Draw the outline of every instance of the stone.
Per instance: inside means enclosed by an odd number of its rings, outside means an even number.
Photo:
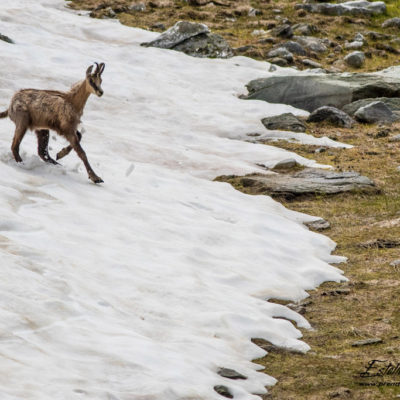
[[[206,25],[198,23],[193,23],[185,21],[179,21],[153,41],[141,44],[142,46],[149,47],[155,47],[167,49],[172,49],[177,45],[195,36],[202,34],[207,34],[210,32],[208,27]]]
[[[268,32],[262,29],[257,29],[259,30],[253,30],[251,33],[252,36],[260,36],[268,34],[266,33]]]
[[[240,179],[240,183],[245,187],[251,187],[256,194],[267,194],[276,197],[282,197],[289,200],[301,196],[322,195],[332,195],[340,193],[356,191],[366,193],[377,193],[378,189],[370,179],[355,172],[334,172],[329,170],[314,168],[306,168],[300,171],[295,171],[288,173],[279,173],[267,175],[254,174],[245,176]]]
[[[309,36],[319,32],[319,30],[315,25],[311,25],[304,23],[300,23],[292,26],[292,27],[294,34],[304,36]]]
[[[351,390],[349,388],[343,387],[341,387],[333,391],[328,394],[329,399],[342,399],[351,398],[352,394]]]
[[[233,399],[233,396],[229,389],[226,386],[222,385],[216,385],[215,387],[214,385],[214,390],[219,394],[224,397]]]
[[[398,259],[393,261],[390,263],[390,267],[391,266],[395,268],[398,268],[400,265],[400,259]]]
[[[306,126],[303,121],[299,119],[291,113],[285,113],[280,115],[269,117],[263,118],[261,121],[266,128],[270,130],[279,130],[299,132],[306,132]]]
[[[284,48],[285,48],[290,52],[293,54],[304,56],[306,55],[306,52],[302,46],[298,43],[294,41],[288,41],[284,43],[281,43],[280,46]]]
[[[185,21],[180,21],[170,28],[153,41],[147,43],[143,43],[140,45],[147,47],[155,47],[176,50],[195,57],[224,58],[232,57],[234,53],[232,49],[222,36],[211,33],[206,25],[197,23],[193,23]]]
[[[330,228],[330,223],[324,219],[321,218],[314,221],[308,222],[305,223],[305,225],[311,229],[313,229],[319,231],[325,230]]]
[[[322,65],[319,63],[315,61],[308,59],[304,59],[300,61],[303,63],[303,64],[312,68],[322,68]]]
[[[391,98],[400,97],[400,79],[364,73],[356,74],[350,74],[330,73],[332,74],[317,75],[289,76],[275,76],[253,80],[246,85],[249,93],[247,97],[242,98],[263,100],[271,103],[286,104],[312,112],[317,108],[324,106],[332,106],[341,109],[346,105],[355,101],[368,98],[385,97]]]
[[[271,34],[274,36],[285,38],[290,38],[293,36],[293,32],[292,27],[288,24],[283,24],[271,30]]]
[[[268,63],[269,61],[272,65],[273,64],[277,65],[281,67],[286,67],[290,64],[289,63],[286,59],[279,57],[276,57],[268,59]]]
[[[378,238],[380,239],[372,239],[368,241],[359,244],[359,247],[366,248],[391,248],[400,247],[400,242],[398,241],[387,239],[382,239]]]
[[[228,58],[233,57],[234,53],[232,49],[222,36],[212,33],[204,34],[198,35],[187,40],[175,46],[173,50],[184,52],[184,53],[195,57],[206,58],[204,57],[213,58]]]
[[[151,29],[159,30],[163,31],[167,29],[166,28],[164,24],[159,22],[158,23],[154,23],[151,27]]]
[[[248,16],[250,17],[254,17],[260,15],[261,13],[261,11],[257,9],[253,8],[251,8],[248,12]]]
[[[385,28],[393,27],[398,28],[400,28],[400,19],[399,17],[395,17],[387,20],[382,23],[382,27]]]
[[[359,32],[357,32],[354,37],[353,40],[354,41],[358,42],[362,42],[364,45],[366,42],[364,35]]]
[[[14,41],[12,39],[5,35],[1,34],[0,35],[0,40],[1,40],[8,43],[13,44],[14,44]]]
[[[348,104],[343,107],[342,106],[342,110],[351,116],[353,116],[356,111],[360,108],[377,101],[383,102],[391,111],[400,111],[400,98],[395,98],[379,97],[377,98],[368,98],[356,101]]]
[[[345,49],[350,50],[356,50],[361,49],[364,45],[365,44],[361,41],[352,41],[354,42],[349,42],[344,44]]]
[[[363,52],[359,51],[355,51],[345,56],[344,60],[346,63],[348,65],[354,68],[359,68],[363,66],[365,62],[365,55]]]
[[[383,343],[383,340],[380,338],[372,338],[370,339],[360,340],[352,343],[353,348],[354,347],[358,347],[368,345],[378,344]]]
[[[332,296],[345,295],[349,295],[351,291],[347,288],[339,288],[337,289],[332,290],[328,291],[325,291],[320,294],[323,296]]]
[[[393,137],[389,138],[389,142],[400,142],[400,134],[397,135]]]
[[[288,50],[284,47],[279,47],[268,52],[267,57],[269,58],[278,57],[283,58],[289,62],[289,63],[293,62],[293,54]]]
[[[295,36],[294,39],[297,42],[301,45],[307,50],[318,53],[323,53],[327,51],[327,47],[326,43],[330,42],[326,39],[322,39],[314,37],[308,36]]]
[[[351,128],[355,122],[349,115],[342,111],[334,107],[326,106],[322,106],[311,113],[306,122],[320,122],[325,121],[335,126],[347,128]]]
[[[146,10],[146,7],[144,3],[140,3],[136,4],[133,4],[129,6],[128,5],[128,10],[131,11],[142,12]]]
[[[398,119],[388,107],[382,102],[378,101],[375,101],[367,105],[358,109],[354,114],[355,117],[358,121],[366,123],[375,123],[380,122],[387,123],[391,123]]]
[[[358,16],[365,16],[369,17],[375,15],[381,15],[386,14],[386,4],[382,1],[375,1],[371,2],[364,0],[358,0],[354,1],[351,1],[339,3],[318,3],[298,4],[294,7],[297,9],[302,9],[308,12],[312,13],[316,13],[333,16],[347,15]]]
[[[288,158],[288,159],[283,160],[274,165],[273,169],[276,170],[283,170],[292,169],[298,166],[300,166],[299,165],[296,160],[292,158]]]
[[[226,368],[220,368],[217,373],[221,376],[229,379],[238,380],[246,380],[247,378],[247,377],[232,369]]]

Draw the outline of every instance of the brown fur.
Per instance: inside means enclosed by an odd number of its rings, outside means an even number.
[[[0,118],[9,117],[16,125],[15,133],[12,145],[12,151],[16,161],[21,163],[22,159],[19,154],[19,146],[27,130],[35,130],[38,140],[38,153],[45,162],[57,163],[47,154],[48,130],[52,130],[64,137],[70,142],[70,146],[64,149],[60,153],[68,149],[74,149],[85,164],[89,177],[95,183],[104,182],[94,172],[89,163],[85,153],[80,144],[80,138],[76,132],[86,103],[90,94],[102,95],[101,83],[102,83],[101,75],[104,69],[104,63],[97,65],[96,70],[92,73],[92,66],[87,69],[85,79],[77,83],[67,92],[47,90],[25,89],[18,91],[13,97],[7,111],[0,113]]]

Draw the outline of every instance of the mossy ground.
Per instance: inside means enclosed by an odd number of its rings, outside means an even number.
[[[279,0],[270,1],[256,0],[224,0],[227,6],[208,5],[202,6],[190,6],[185,0],[144,0],[136,2],[146,4],[146,11],[137,11],[123,12],[123,6],[132,5],[132,0],[73,0],[68,3],[71,8],[78,9],[91,10],[91,15],[98,18],[107,18],[109,7],[116,11],[115,18],[125,25],[158,31],[164,30],[156,25],[162,23],[167,29],[180,20],[185,20],[207,24],[214,33],[220,34],[230,43],[233,48],[250,47],[238,51],[237,54],[244,55],[263,60],[267,59],[267,54],[276,44],[287,39],[275,38],[277,43],[259,43],[260,38],[271,35],[257,36],[251,35],[254,30],[267,30],[276,25],[280,25],[285,18],[294,23],[304,23],[316,26],[319,31],[313,35],[322,38],[328,38],[344,47],[346,40],[351,41],[357,32],[374,31],[394,35],[399,33],[396,28],[388,28],[384,29],[380,26],[384,20],[391,17],[400,15],[400,3],[396,0],[387,1],[388,15],[369,18],[359,18],[344,16],[337,17],[314,14],[304,14],[294,9],[294,5],[301,2],[294,0],[283,1]],[[388,39],[373,40],[368,38],[368,44],[363,50],[372,55],[366,62],[363,68],[357,71],[374,71],[398,64],[400,60],[400,55],[396,52],[400,47],[399,43],[389,43]],[[311,57],[327,69],[334,67],[341,70],[356,71],[342,63],[337,63],[348,53],[353,50],[344,50],[336,54],[331,48],[324,54],[312,54]],[[306,68],[301,61],[304,57],[296,57],[293,65],[301,69]],[[251,7],[260,10],[261,14],[254,17],[248,16],[248,11]],[[390,44],[395,49],[395,53],[382,49],[382,45]],[[281,10],[278,15],[276,10]]]
[[[376,126],[359,125],[350,130],[313,125],[309,131],[316,136],[333,136],[356,146],[351,149],[329,149],[322,153],[314,153],[315,147],[279,141],[270,144],[290,150],[324,164],[328,164],[339,170],[354,170],[373,179],[382,191],[378,194],[353,194],[310,197],[305,200],[282,201],[285,206],[291,209],[324,218],[331,223],[331,228],[323,232],[337,243],[336,254],[348,256],[348,262],[340,265],[349,281],[341,284],[329,282],[310,292],[305,316],[315,330],[303,331],[304,339],[313,349],[306,354],[271,353],[257,362],[265,366],[265,372],[277,378],[279,383],[270,390],[271,396],[266,398],[290,400],[299,399],[315,400],[330,398],[329,394],[341,387],[347,387],[352,391],[351,399],[391,399],[400,393],[400,387],[362,387],[357,383],[365,381],[379,382],[379,379],[361,379],[357,376],[371,359],[390,360],[394,363],[400,362],[400,271],[389,265],[391,261],[400,258],[400,248],[381,249],[360,247],[359,243],[378,238],[400,240],[400,172],[396,168],[400,163],[400,144],[390,142],[388,137],[378,137],[387,134],[391,136],[397,133],[400,125],[391,126],[389,133]],[[352,348],[351,343],[358,340],[376,337],[383,338],[382,344]],[[331,295],[326,293],[338,287],[351,289],[349,294]],[[239,180],[229,179],[231,183],[240,190],[251,194],[251,188],[240,187]],[[400,376],[388,380],[400,382]]]

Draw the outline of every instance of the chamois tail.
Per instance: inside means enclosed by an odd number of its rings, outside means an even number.
[[[0,112],[0,119],[5,118],[8,116],[8,110],[7,110],[3,112]]]

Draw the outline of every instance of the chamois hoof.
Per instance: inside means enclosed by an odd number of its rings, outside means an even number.
[[[91,179],[95,184],[104,183],[104,182],[101,178],[96,176],[97,177],[89,177],[89,179]]]

